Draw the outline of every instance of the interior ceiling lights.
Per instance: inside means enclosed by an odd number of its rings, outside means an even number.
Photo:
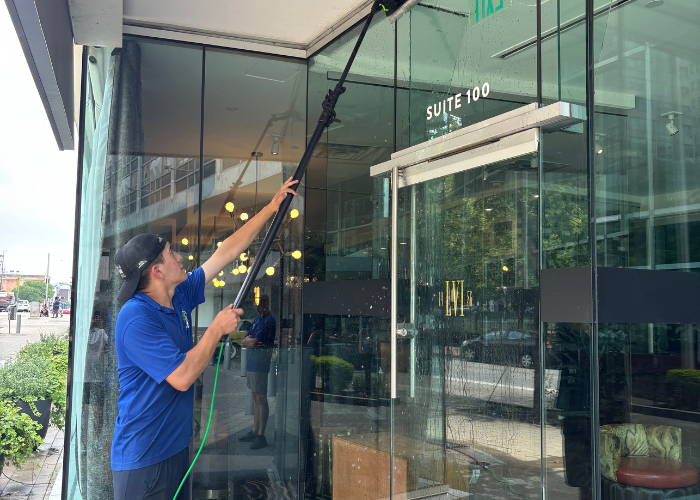
[[[241,220],[246,221],[249,217],[249,215],[245,212],[244,212],[240,214],[240,218]]]
[[[225,204],[225,208],[229,213],[233,212],[235,207],[233,203],[232,202],[228,202]]]
[[[296,209],[292,209],[290,212],[290,217],[293,219],[298,217],[299,213],[300,212]]]

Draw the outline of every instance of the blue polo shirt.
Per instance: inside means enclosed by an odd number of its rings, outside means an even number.
[[[118,414],[115,425],[111,453],[111,466],[113,471],[134,470],[158,463],[171,457],[188,447],[192,433],[193,387],[184,392],[174,389],[165,379],[182,363],[193,344],[191,310],[204,301],[205,274],[201,268],[189,274],[186,281],[177,286],[172,302],[175,309],[163,307],[146,295],[138,292],[123,306],[118,316],[115,329],[115,344],[117,356],[119,385]]]

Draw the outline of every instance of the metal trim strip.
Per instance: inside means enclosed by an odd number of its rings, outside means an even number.
[[[404,176],[402,186],[408,186],[487,165],[524,155],[537,152],[539,147],[539,128],[534,128],[505,138],[499,141],[492,143],[454,155],[422,163],[408,167],[403,170]]]

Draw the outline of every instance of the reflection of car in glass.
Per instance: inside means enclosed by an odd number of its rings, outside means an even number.
[[[252,324],[252,320],[246,319],[242,319],[236,331],[230,334],[229,338],[231,342],[231,353],[230,357],[232,361],[238,356],[241,350],[240,344],[242,340],[245,336],[248,330]],[[213,358],[214,364],[218,358],[219,353],[218,348],[214,352]],[[201,329],[201,333],[203,334],[205,329]]]
[[[18,303],[17,312],[30,312],[30,305],[28,300],[19,300]]]
[[[62,314],[66,315],[70,315],[71,311],[70,308],[64,308],[63,307]]]
[[[236,331],[232,333],[229,337],[231,340],[231,359],[233,360],[241,350],[240,344],[252,324],[251,320],[242,319]]]
[[[14,297],[15,297],[13,292],[3,292],[0,296],[0,311],[7,311],[9,307],[9,306],[14,304]]]
[[[538,340],[537,332],[514,330],[504,332],[491,332],[463,342],[461,348],[462,357],[468,361],[474,361],[503,364],[515,364],[527,368],[532,368],[534,363]]]

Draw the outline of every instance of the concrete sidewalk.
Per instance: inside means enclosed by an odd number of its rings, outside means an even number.
[[[51,318],[30,318],[28,313],[19,313],[22,316],[20,333],[15,333],[17,321],[11,321],[11,327],[9,335],[7,316],[5,313],[0,313],[0,361],[4,361],[8,355],[12,355],[29,343],[39,341],[41,334],[57,334],[66,333],[69,326],[69,316],[67,315],[55,319]]]
[[[51,500],[60,500],[60,476],[62,472],[64,433],[54,427],[50,427],[44,442],[38,449],[34,456],[29,458],[21,470],[11,466],[5,466],[0,481],[0,497],[10,497],[13,500]],[[15,333],[16,329],[16,321],[11,321],[11,333],[8,333],[7,315],[0,314],[0,364],[4,364],[5,360],[12,357],[20,349],[30,343],[39,341],[41,334],[58,334],[67,332],[70,317],[66,315],[61,318],[30,318],[28,313],[22,313],[21,329],[19,334]]]

